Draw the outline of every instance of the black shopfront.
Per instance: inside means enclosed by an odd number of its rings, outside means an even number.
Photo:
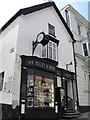
[[[20,117],[23,118],[36,118],[40,119],[47,118],[62,118],[64,109],[69,107],[73,109],[75,109],[75,93],[74,88],[75,74],[72,72],[67,71],[63,69],[57,67],[58,63],[58,62],[45,58],[40,58],[33,56],[21,56],[22,62],[21,80],[20,99]],[[71,82],[72,87],[72,91],[71,96],[69,96],[68,91],[68,83]]]

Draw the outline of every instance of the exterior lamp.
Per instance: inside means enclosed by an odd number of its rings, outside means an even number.
[[[32,57],[33,55],[35,50],[38,44],[42,44],[44,47],[47,43],[48,45],[49,40],[46,36],[44,32],[41,32],[37,35],[36,40],[37,41],[33,41],[33,46]]]
[[[73,64],[72,63],[71,61],[69,64],[66,64],[66,70],[68,70],[68,66]]]

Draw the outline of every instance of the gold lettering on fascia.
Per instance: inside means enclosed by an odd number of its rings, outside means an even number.
[[[49,65],[41,62],[35,61],[35,65],[41,67],[42,68],[46,68],[44,69],[55,71],[55,67]]]
[[[36,61],[35,60],[35,65],[41,67],[41,68],[45,68],[45,63],[40,62]]]
[[[42,68],[53,71],[55,71],[55,67],[52,66],[44,63],[43,62],[35,61],[32,60],[27,63],[30,65],[34,65],[39,67]]]

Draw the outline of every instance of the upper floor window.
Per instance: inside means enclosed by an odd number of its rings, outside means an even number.
[[[82,25],[78,24],[77,25],[78,34],[81,36],[81,26]]]
[[[68,26],[69,28],[70,26],[69,15],[68,11],[66,10],[65,9],[66,18],[66,22]]]
[[[88,45],[89,53],[90,56],[90,42]]]
[[[4,72],[0,73],[0,91],[2,91],[4,78]]]
[[[47,45],[45,46],[42,45],[42,57],[47,57]]]
[[[56,45],[57,47],[56,43],[55,43],[51,41],[50,41],[48,45],[48,57],[52,59],[56,60],[56,55],[57,51],[56,53],[57,50],[56,47],[57,49]]]
[[[84,42],[83,47],[85,57],[88,56],[87,44],[85,43]]]
[[[90,38],[90,34],[87,30],[87,38],[89,39]]]
[[[52,59],[57,60],[57,44],[51,41],[49,41],[48,45],[44,46],[42,46],[42,57],[46,57]]]
[[[53,36],[55,36],[55,27],[52,25],[48,23],[48,33]]]
[[[89,76],[89,83],[90,81],[90,74]]]

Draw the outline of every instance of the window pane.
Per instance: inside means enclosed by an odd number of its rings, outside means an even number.
[[[50,24],[48,24],[49,34],[53,35],[54,37],[55,35],[55,27]]]
[[[65,9],[66,18],[66,22],[68,26],[69,28],[70,26],[69,15],[68,11],[66,10]]]
[[[85,57],[88,56],[87,46],[85,42],[83,45],[84,53]]]
[[[32,107],[33,106],[33,102],[34,90],[34,76],[32,75],[28,75],[27,86],[27,105],[28,107]]]
[[[89,40],[90,34],[87,30],[87,37]]]
[[[4,72],[0,73],[0,91],[2,91],[4,78]]]
[[[49,58],[52,58],[52,42],[49,42]]]
[[[53,43],[53,59],[57,60],[56,59],[56,45],[57,44]]]
[[[42,57],[46,57],[46,49],[47,47],[46,46],[42,46]]]
[[[89,56],[90,54],[90,44],[88,44],[89,52]]]
[[[34,100],[34,107],[54,107],[54,83],[52,79],[44,78],[40,76],[35,76],[35,80],[34,95],[35,95]]]
[[[53,49],[53,59],[57,60],[56,59],[56,49]]]
[[[81,26],[79,24],[77,25],[78,33],[80,36],[81,34]]]

